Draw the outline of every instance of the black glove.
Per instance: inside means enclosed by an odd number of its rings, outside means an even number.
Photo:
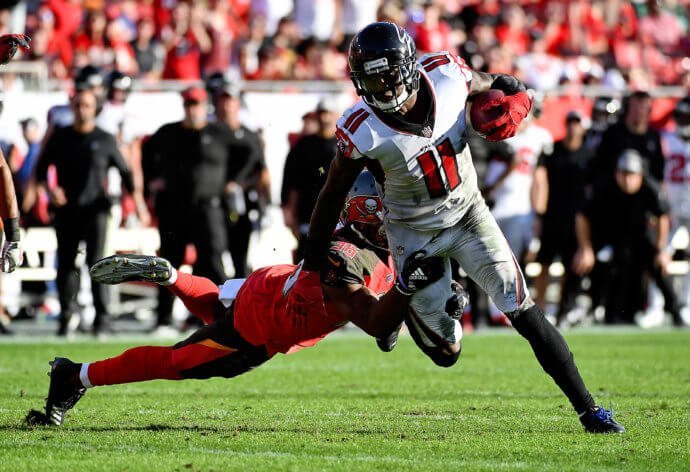
[[[441,279],[443,277],[445,269],[445,262],[444,258],[438,256],[432,257],[425,257],[426,251],[420,250],[412,254],[404,263],[402,271],[398,274],[395,285],[396,289],[401,293],[409,296]]]

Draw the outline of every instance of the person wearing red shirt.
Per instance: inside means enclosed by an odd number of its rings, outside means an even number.
[[[52,362],[51,380],[45,413],[32,410],[26,419],[29,424],[62,424],[64,417],[89,387],[161,379],[175,380],[220,377],[230,378],[245,373],[269,360],[278,353],[289,354],[316,344],[328,334],[351,321],[373,336],[384,340],[380,347],[388,352],[395,346],[398,330],[406,314],[410,295],[439,279],[444,269],[441,257],[413,258],[396,279],[381,220],[383,206],[370,173],[364,171],[356,181],[344,208],[342,218],[343,228],[334,234],[326,257],[327,263],[321,273],[304,271],[301,265],[276,265],[257,270],[246,279],[229,280],[220,288],[208,279],[178,272],[164,258],[128,255],[110,257],[97,262],[91,269],[92,278],[104,283],[118,283],[128,280],[151,281],[167,285],[205,325],[185,340],[173,346],[143,346],[127,350],[119,356],[90,363],[76,364],[64,358],[57,358]],[[457,360],[458,352],[447,355]]]
[[[211,47],[211,42],[204,28],[202,18],[204,11],[201,7],[196,5],[192,6],[184,2],[179,2],[172,12],[173,21],[170,29],[163,33],[167,36],[166,45],[167,51],[163,73],[163,79],[192,80],[197,80],[201,78],[201,55],[210,51]]]

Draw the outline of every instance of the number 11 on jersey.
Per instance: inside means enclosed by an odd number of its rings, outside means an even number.
[[[426,184],[430,197],[435,198],[443,197],[460,185],[461,181],[455,153],[449,138],[447,138],[435,147],[417,157],[418,162],[423,171]]]

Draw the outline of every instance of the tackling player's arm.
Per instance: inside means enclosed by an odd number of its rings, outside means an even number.
[[[329,243],[345,201],[348,191],[363,168],[365,159],[347,159],[339,148],[329,170],[326,182],[319,195],[311,218],[304,260],[304,270],[317,270],[321,267],[323,259],[327,253]]]
[[[335,304],[336,308],[341,315],[361,328],[369,335],[379,338],[386,337],[401,324],[408,308],[409,300],[414,293],[441,279],[445,270],[445,260],[437,256],[427,258],[424,251],[413,253],[405,262],[401,272],[397,275],[394,288],[380,297],[364,285],[365,278],[361,263],[356,261],[356,256],[343,256],[331,247],[321,272],[321,286],[325,298]]]
[[[397,290],[391,290],[381,297],[377,297],[375,293],[362,284],[348,284],[342,287],[335,287],[322,284],[323,293],[330,301],[334,303],[338,312],[373,337],[381,338],[388,335],[402,323],[404,315],[407,310],[410,296],[404,295]]]

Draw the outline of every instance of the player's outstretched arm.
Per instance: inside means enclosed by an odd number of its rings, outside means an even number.
[[[408,309],[409,300],[414,293],[438,281],[443,277],[445,269],[445,260],[440,257],[425,257],[424,251],[419,251],[407,259],[401,273],[396,276],[395,287],[379,298],[376,294],[364,285],[356,283],[348,283],[341,286],[330,284],[328,277],[322,277],[322,289],[325,297],[334,303],[339,313],[373,337],[380,338],[387,336],[401,324]]]
[[[338,148],[335,157],[330,167],[326,182],[320,193],[311,218],[304,260],[304,270],[317,270],[322,266],[322,262],[327,253],[329,243],[345,201],[347,193],[364,166],[365,159],[347,159]]]
[[[396,290],[391,290],[380,298],[364,285],[348,285],[341,288],[323,286],[324,295],[334,303],[338,312],[373,337],[379,338],[387,336],[401,324],[409,302],[410,296],[402,294]]]

